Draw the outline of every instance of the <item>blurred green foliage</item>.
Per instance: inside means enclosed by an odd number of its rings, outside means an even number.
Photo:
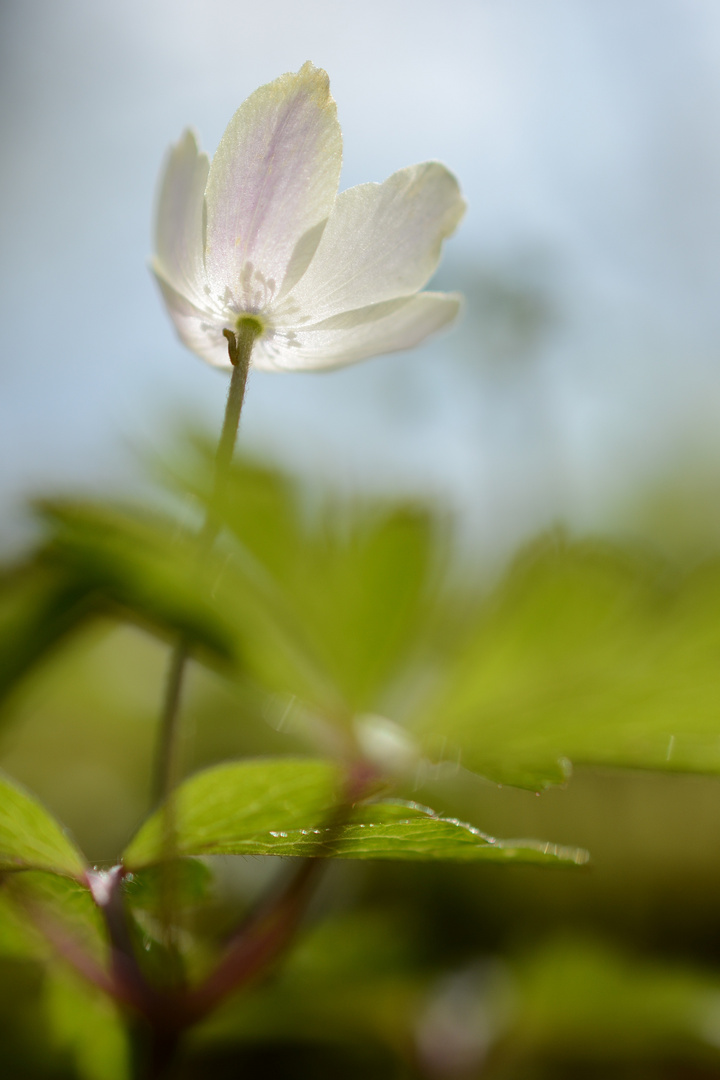
[[[449,670],[435,699],[428,703],[425,723],[430,747],[454,744],[467,766],[501,782],[538,789],[566,778],[570,762],[716,772],[720,764],[717,709],[720,698],[720,561],[716,556],[685,570],[641,548],[604,542],[572,541],[560,534],[547,537],[523,552],[495,593],[474,611],[469,631],[449,660]]]
[[[248,858],[248,854],[336,855],[295,948],[283,962],[194,1030],[178,1066],[177,1076],[555,1077],[703,1077],[720,1072],[720,966],[717,774],[720,763],[720,554],[712,543],[690,560],[638,541],[574,539],[557,530],[528,546],[497,581],[456,552],[448,519],[431,508],[401,501],[338,498],[252,461],[236,460],[222,504],[211,495],[211,449],[198,438],[182,456],[163,467],[162,509],[78,501],[42,505],[43,533],[34,551],[3,573],[0,606],[1,781],[0,794],[0,1018],[7,1075],[120,1079],[129,1076],[132,1049],[119,1009],[68,964],[75,947],[107,971],[107,934],[84,881],[84,858],[107,866],[126,848],[125,902],[143,971],[159,971],[169,956],[160,930],[162,815],[149,816],[148,775],[170,643],[182,641],[195,659],[184,705],[183,784],[177,806],[179,862],[174,872],[183,963],[191,979],[209,971],[233,930],[293,860]],[[337,818],[348,761],[373,765],[374,800]],[[468,862],[578,862],[583,846],[593,849],[594,867],[561,874],[473,865]],[[207,511],[222,528],[214,551],[199,553],[195,531]],[[617,767],[699,774],[693,779],[602,771]],[[492,841],[487,834],[551,837],[551,841]]]

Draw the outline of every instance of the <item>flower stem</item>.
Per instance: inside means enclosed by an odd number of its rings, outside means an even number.
[[[223,495],[233,454],[245,392],[253,343],[258,332],[257,324],[249,320],[241,323],[237,333],[228,337],[228,349],[233,367],[222,430],[215,457],[214,495],[217,500]],[[226,331],[226,337],[231,332]]]
[[[162,806],[163,861],[160,882],[160,918],[165,946],[172,952],[176,952],[174,928],[174,898],[176,874],[173,863],[177,850],[176,838],[177,826],[174,792],[180,779],[180,711],[183,686],[191,651],[189,642],[184,635],[179,637],[171,655],[166,683],[153,776],[153,802]],[[261,328],[255,319],[240,319],[236,332],[225,330],[232,370],[222,430],[215,457],[212,497],[204,525],[199,536],[198,555],[200,562],[209,553],[220,529],[220,503],[224,494],[235,445],[244,398],[253,344]]]
[[[212,504],[200,534],[200,558],[206,555],[212,547],[219,530],[217,511],[225,490],[235,445],[246,387],[252,348],[260,328],[254,319],[239,321],[237,332],[225,331],[230,359],[233,365],[222,430],[215,457]],[[166,685],[154,771],[152,796],[154,803],[167,803],[179,779],[178,741],[180,705],[185,671],[190,652],[188,641],[182,636],[176,644],[171,656]],[[174,834],[174,826],[170,826],[166,841]]]

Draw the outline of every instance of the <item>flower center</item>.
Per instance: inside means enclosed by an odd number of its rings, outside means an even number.
[[[260,337],[266,328],[266,324],[259,316],[255,315],[243,314],[238,317],[235,324],[236,332],[241,333],[251,333],[254,338]]]

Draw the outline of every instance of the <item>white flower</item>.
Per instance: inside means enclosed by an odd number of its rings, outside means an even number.
[[[437,267],[443,240],[453,233],[465,209],[456,180],[438,161],[402,168],[381,184],[362,184],[337,195],[342,153],[341,133],[326,73],[307,62],[297,74],[287,74],[254,92],[235,113],[210,164],[189,130],[171,151],[161,186],[156,229],[156,254],[152,266],[178,334],[187,347],[212,364],[230,368],[225,330],[234,331],[250,315],[260,328],[253,352],[252,365],[264,370],[312,370],[347,364],[371,356],[414,346],[455,318],[461,298],[452,294],[419,292]]]

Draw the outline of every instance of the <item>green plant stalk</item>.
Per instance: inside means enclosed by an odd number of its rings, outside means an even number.
[[[230,359],[233,365],[223,424],[215,458],[212,503],[199,538],[199,553],[201,560],[212,547],[220,528],[217,516],[217,508],[225,491],[236,440],[244,398],[253,344],[261,328],[255,318],[239,319],[237,332],[225,331]],[[190,653],[189,644],[185,638],[180,638],[173,649],[167,677],[153,777],[152,799],[155,804],[166,803],[179,780],[179,763],[178,744],[180,707],[185,674]]]
[[[174,875],[173,860],[175,855],[177,826],[174,793],[180,778],[180,725],[182,694],[191,652],[188,640],[180,636],[172,652],[165,689],[153,775],[152,797],[154,804],[163,805],[163,869],[160,886],[160,920],[166,947],[174,951]],[[225,330],[232,370],[223,424],[215,458],[212,499],[199,539],[198,555],[200,563],[211,549],[220,529],[219,508],[224,494],[237,436],[254,341],[263,327],[255,318],[239,319],[236,332]]]

